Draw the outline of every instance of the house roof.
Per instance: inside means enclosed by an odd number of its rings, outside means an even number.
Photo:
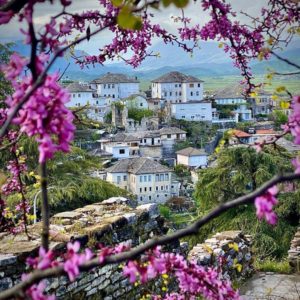
[[[170,72],[159,77],[151,81],[151,82],[160,83],[181,83],[198,82],[203,82],[203,81],[193,76],[187,75],[179,72],[173,71],[175,72]]]
[[[232,85],[228,85],[224,88],[217,90],[215,95],[213,96],[217,99],[230,98],[244,98],[243,93],[244,86],[240,84],[230,84]],[[261,88],[257,91],[258,95],[272,95]]]
[[[206,150],[201,149],[197,149],[192,147],[188,147],[188,148],[183,149],[176,152],[176,154],[177,154],[190,157],[193,156],[201,156],[206,155],[208,154],[204,151]]]
[[[140,158],[135,158],[123,159],[119,161],[113,166],[107,169],[108,174],[109,173],[123,173],[142,174],[157,173],[166,172],[170,172],[171,170],[167,167],[151,159],[143,157],[138,157]]]
[[[82,84],[78,82],[74,82],[66,86],[66,90],[67,88],[69,92],[94,92],[97,91],[88,87],[90,86],[83,84]]]
[[[187,132],[176,127],[164,127],[159,130],[160,134],[183,134]]]
[[[277,133],[273,130],[271,129],[257,129],[256,132],[256,134],[260,134],[264,135],[265,133],[265,135],[272,134],[272,135]]]
[[[124,74],[118,73],[106,73],[106,74],[102,76],[97,79],[94,79],[91,83],[103,84],[116,83],[138,83],[140,82],[136,79],[138,78],[132,78]]]
[[[243,131],[235,129],[234,131],[233,129],[233,135],[238,138],[252,137],[251,136],[251,135]]]
[[[112,141],[115,142],[123,142],[138,141],[139,139],[140,138],[132,134],[120,133],[118,133],[112,137]]]

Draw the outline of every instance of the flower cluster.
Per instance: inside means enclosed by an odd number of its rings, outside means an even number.
[[[268,223],[274,226],[277,222],[277,216],[275,212],[273,210],[273,206],[277,204],[279,202],[278,201],[275,196],[277,195],[278,191],[277,187],[273,185],[273,187],[268,189],[267,192],[260,196],[255,198],[255,204],[257,217],[260,219],[265,218]]]
[[[199,266],[195,261],[187,261],[182,255],[171,253],[161,253],[159,246],[155,250],[148,252],[142,263],[135,261],[129,261],[124,268],[124,274],[129,277],[130,282],[134,283],[139,280],[143,283],[157,277],[158,275],[169,274],[177,279],[179,286],[180,294],[186,296],[190,299],[194,299],[198,296],[202,296],[206,299],[216,300],[219,299],[239,299],[239,294],[231,287],[230,282],[222,278],[222,275],[215,268]],[[177,298],[178,294],[166,295],[165,299],[181,299],[182,295]],[[154,297],[154,299],[159,299],[158,297]]]
[[[43,162],[52,157],[55,152],[60,150],[65,152],[69,151],[69,145],[72,140],[75,127],[72,123],[73,119],[73,114],[64,106],[68,102],[70,96],[68,92],[60,87],[61,86],[57,83],[59,75],[56,73],[51,75],[47,75],[45,79],[44,84],[40,87],[30,96],[28,101],[22,106],[17,117],[12,121],[20,127],[21,132],[25,132],[29,136],[36,136],[36,139],[39,143],[39,162]],[[11,80],[15,90],[12,96],[9,96],[6,102],[9,108],[8,113],[10,113],[32,86],[33,82],[31,76],[24,77],[20,82],[19,77],[26,62],[23,58],[16,54],[11,59],[9,64],[3,68],[6,74],[6,78]],[[37,71],[42,72],[44,65],[48,58],[46,55],[40,55],[36,60]]]

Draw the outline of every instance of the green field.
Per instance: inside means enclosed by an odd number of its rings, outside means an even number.
[[[228,86],[239,83],[243,77],[238,76],[228,75],[227,76],[209,77],[200,77],[204,82],[204,92],[213,92],[217,90],[222,89]],[[272,80],[271,85],[267,85],[263,88],[267,91],[273,93],[277,87],[281,86],[285,86],[288,91],[294,94],[300,93],[300,78],[295,77],[286,77],[282,76],[280,77],[276,77]],[[140,86],[142,91],[149,89],[150,81],[145,81],[141,80]],[[263,82],[267,81],[264,76],[256,76],[255,83]]]

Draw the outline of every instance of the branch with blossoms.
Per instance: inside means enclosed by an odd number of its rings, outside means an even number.
[[[267,222],[274,225],[277,221],[277,217],[273,210],[273,206],[277,204],[276,196],[278,192],[276,185],[280,183],[294,181],[300,179],[300,172],[290,174],[277,175],[254,191],[248,194],[227,202],[219,206],[192,224],[183,229],[177,231],[168,235],[153,238],[138,246],[128,251],[114,254],[109,250],[100,251],[99,256],[92,259],[87,259],[91,257],[88,250],[85,259],[77,260],[77,263],[72,263],[79,268],[75,273],[77,275],[81,272],[90,270],[96,267],[102,267],[108,264],[116,264],[137,259],[141,255],[147,251],[153,249],[157,246],[162,245],[166,245],[181,238],[197,234],[200,228],[209,222],[228,210],[242,205],[254,203],[256,207],[256,212],[259,219],[265,218]],[[20,283],[9,289],[0,293],[0,299],[7,299],[21,294],[34,284],[39,282],[44,279],[55,277],[62,275],[69,275],[67,266],[52,266],[48,264],[46,269],[41,268],[26,276]],[[138,266],[134,263],[136,269],[138,270]],[[126,269],[125,274],[128,274],[128,269]],[[71,273],[74,277],[74,269]],[[140,271],[134,274],[139,274]]]

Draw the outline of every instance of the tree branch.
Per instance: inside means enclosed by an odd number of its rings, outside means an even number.
[[[297,63],[292,62],[289,60],[280,56],[273,51],[271,49],[270,53],[276,57],[278,59],[285,62],[286,63],[298,69],[300,69],[300,65],[296,64]]]
[[[273,178],[265,183],[256,190],[248,194],[231,201],[225,203],[219,206],[206,215],[187,227],[165,236],[156,237],[134,248],[129,251],[105,257],[103,262],[101,264],[98,257],[97,257],[84,264],[80,267],[80,271],[88,271],[95,267],[103,266],[109,264],[115,264],[130,260],[135,259],[146,251],[160,245],[165,245],[184,237],[196,234],[202,226],[219,216],[226,211],[232,208],[242,205],[252,203],[255,198],[263,194],[271,187],[279,183],[290,181],[299,180],[300,178],[300,174],[295,174],[287,174],[274,176]],[[60,276],[66,274],[62,266],[58,266],[50,269],[42,270],[35,270],[28,278],[11,288],[0,293],[0,299],[7,299],[16,296],[33,284],[38,282],[43,279]]]
[[[42,235],[41,233],[42,239],[42,247],[47,251],[48,251],[49,245],[49,223],[50,225],[49,216],[49,205],[48,201],[47,184],[47,180],[46,163],[44,162],[43,164],[42,162],[40,166],[41,170],[41,184],[42,204]]]
[[[4,4],[0,7],[0,11],[5,12],[12,10],[15,13],[17,13],[30,1],[26,0],[12,0]]]

